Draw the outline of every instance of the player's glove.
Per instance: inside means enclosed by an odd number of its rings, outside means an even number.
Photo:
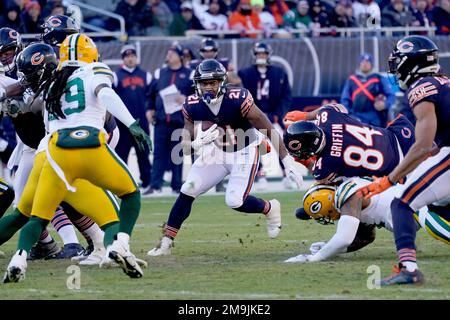
[[[312,259],[312,255],[308,254],[302,254],[295,256],[287,259],[287,260],[283,261],[286,263],[303,263],[312,262],[311,257]]]
[[[290,155],[287,155],[286,157],[282,159],[282,162],[285,168],[285,172],[287,177],[291,180],[297,184],[298,188],[300,188],[303,182],[303,178],[302,173],[299,166]]]
[[[394,184],[389,180],[388,176],[384,176],[379,178],[377,177],[372,177],[374,178],[373,182],[359,189],[358,192],[363,195],[365,199],[368,199],[375,195],[380,193],[391,187]]]
[[[140,126],[139,123],[139,119],[136,120],[136,121],[131,124],[128,128],[135,141],[136,142],[138,147],[141,151],[145,151],[145,144],[147,144],[151,153],[152,149],[152,142],[149,136]]]
[[[312,244],[311,243],[310,250],[311,254],[314,255],[323,248],[326,244],[326,242],[316,242]]]
[[[293,123],[297,121],[303,120],[307,120],[307,116],[308,112],[296,111],[291,111],[286,114],[283,120],[283,122],[286,128]]]
[[[210,143],[217,139],[219,135],[219,130],[216,130],[217,126],[217,124],[213,124],[211,127],[204,131],[202,131],[202,127],[201,123],[197,125],[197,135],[195,139],[191,144],[192,148],[196,151],[200,149],[201,147]]]

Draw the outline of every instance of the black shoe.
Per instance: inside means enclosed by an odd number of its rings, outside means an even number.
[[[51,255],[55,255],[59,253],[61,249],[59,247],[57,243],[52,239],[51,242],[47,243],[43,243],[39,242],[34,245],[30,251],[29,255],[27,256],[27,260],[36,260],[43,259]]]
[[[419,269],[414,270],[416,271],[411,272],[407,271],[405,267],[400,266],[400,268],[397,268],[397,272],[388,277],[381,280],[380,283],[381,286],[397,285],[406,284],[423,284],[425,281],[423,274],[421,273]]]
[[[69,259],[73,257],[83,255],[85,251],[85,250],[80,244],[76,243],[72,243],[64,245],[64,247],[59,253],[51,255],[46,257],[45,260],[56,259]]]

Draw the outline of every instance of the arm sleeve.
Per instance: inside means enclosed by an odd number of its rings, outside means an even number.
[[[148,99],[148,110],[154,110],[155,108],[155,104],[157,92],[157,80],[158,79],[154,78],[153,79],[149,86],[148,91],[148,95],[147,93]]]
[[[341,253],[346,252],[347,248],[353,241],[357,233],[358,227],[360,223],[360,220],[352,216],[347,215],[343,215],[340,219],[338,223],[337,229],[335,234],[326,245],[311,258],[310,261],[320,261],[328,259],[337,254]]]
[[[127,127],[136,121],[132,116],[119,96],[115,93],[113,89],[109,87],[102,87],[98,93],[97,97],[101,104],[105,106],[108,112],[109,112],[116,118],[120,121]]]

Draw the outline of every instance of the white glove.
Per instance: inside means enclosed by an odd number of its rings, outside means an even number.
[[[203,146],[208,144],[212,142],[218,138],[219,134],[219,130],[216,130],[217,126],[217,124],[213,124],[211,127],[204,131],[202,131],[202,124],[200,123],[197,127],[197,136],[193,142],[192,140],[192,148],[197,151],[198,150]]]
[[[303,178],[302,174],[300,170],[300,165],[296,163],[292,156],[288,155],[286,157],[282,159],[282,162],[285,168],[285,172],[287,177],[291,180],[296,183],[298,188],[300,188],[303,183]]]
[[[309,259],[311,259],[312,255],[306,254],[301,254],[296,256],[295,256],[288,259],[283,262],[288,263],[302,263],[313,262]]]
[[[323,248],[326,244],[326,242],[317,242],[313,243],[310,247],[310,251],[312,255],[314,255]]]

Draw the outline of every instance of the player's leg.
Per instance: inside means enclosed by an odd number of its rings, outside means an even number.
[[[33,188],[28,190],[29,196],[25,202],[29,203],[27,207],[29,207],[28,216],[31,212],[32,199],[39,174],[42,167],[42,163],[46,160],[42,158],[42,155],[35,161],[35,149],[28,147],[21,142],[20,143],[21,152],[19,163],[18,161],[14,182],[15,197],[14,202],[14,206],[16,209],[18,205],[23,193],[28,180],[31,180],[29,188]],[[51,236],[47,230],[44,230],[37,244],[33,247],[28,256],[28,259],[33,260],[38,259],[42,259],[46,257],[59,252],[60,250],[57,243]],[[30,178],[31,174],[34,177]]]
[[[257,172],[259,164],[259,151],[257,147],[248,147],[234,154],[235,159],[232,159],[233,163],[228,165],[231,171],[225,198],[227,205],[234,210],[247,213],[260,213],[265,215],[267,219],[267,231],[270,238],[274,238],[278,236],[281,226],[281,214],[280,203],[275,199],[267,201],[249,194],[252,188]]]
[[[15,254],[10,261],[3,279],[4,283],[21,281],[25,276],[27,265],[26,258],[32,247],[39,239],[40,235],[48,224],[53,216],[55,210],[64,197],[67,192],[65,184],[58,176],[47,160],[43,165],[36,187],[35,193],[32,202],[31,217],[21,230],[17,250]],[[51,193],[51,197],[47,196]]]
[[[180,193],[173,206],[170,212],[167,223],[165,223],[163,230],[163,236],[155,248],[151,249],[147,254],[151,256],[169,255],[171,252],[172,243],[183,223],[187,219],[190,214],[193,203],[196,197],[207,191],[225,178],[228,172],[224,165],[215,162],[206,158],[208,157],[202,155],[195,160],[190,170],[187,178],[181,188]]]
[[[84,215],[79,219],[90,217],[90,221],[96,221],[88,230],[93,242],[94,250],[87,260],[80,263],[84,265],[95,264],[99,264],[101,259],[105,254],[105,247],[103,241],[109,246],[114,240],[114,235],[119,232],[119,220],[118,216],[119,210],[119,205],[113,194],[108,191],[103,190],[84,179],[77,179],[74,185],[77,189],[76,192],[68,193],[65,199],[65,206],[76,212],[80,212]],[[102,229],[110,230],[107,234],[107,239],[104,240],[104,234]],[[115,230],[115,232],[110,231]]]
[[[50,152],[56,162],[64,166],[63,161],[66,152],[72,154],[77,158],[75,166],[79,169],[76,174],[77,178],[85,179],[103,189],[109,190],[115,194],[122,200],[120,205],[119,216],[120,223],[118,229],[116,225],[108,225],[104,227],[104,242],[107,249],[107,255],[119,264],[127,275],[133,278],[142,277],[143,273],[129,247],[129,240],[140,211],[140,193],[138,187],[125,163],[119,158],[117,154],[104,143],[99,148],[88,148],[76,151],[62,151],[54,145],[54,141],[52,140],[49,147]],[[108,243],[108,239],[114,239],[113,243]]]
[[[423,282],[423,276],[419,270],[417,265],[415,241],[416,235],[416,223],[414,217],[414,212],[427,205],[445,198],[450,195],[450,190],[441,186],[450,185],[450,148],[442,148],[440,152],[435,156],[429,158],[417,167],[407,179],[400,198],[395,198],[391,204],[395,241],[400,264],[404,267],[400,274],[382,280],[381,284],[384,285],[410,283],[419,283]]]
[[[423,230],[436,239],[450,245],[450,220],[448,216],[450,215],[450,205],[443,207],[434,206],[430,205],[421,209],[413,215],[418,223],[419,223]]]

